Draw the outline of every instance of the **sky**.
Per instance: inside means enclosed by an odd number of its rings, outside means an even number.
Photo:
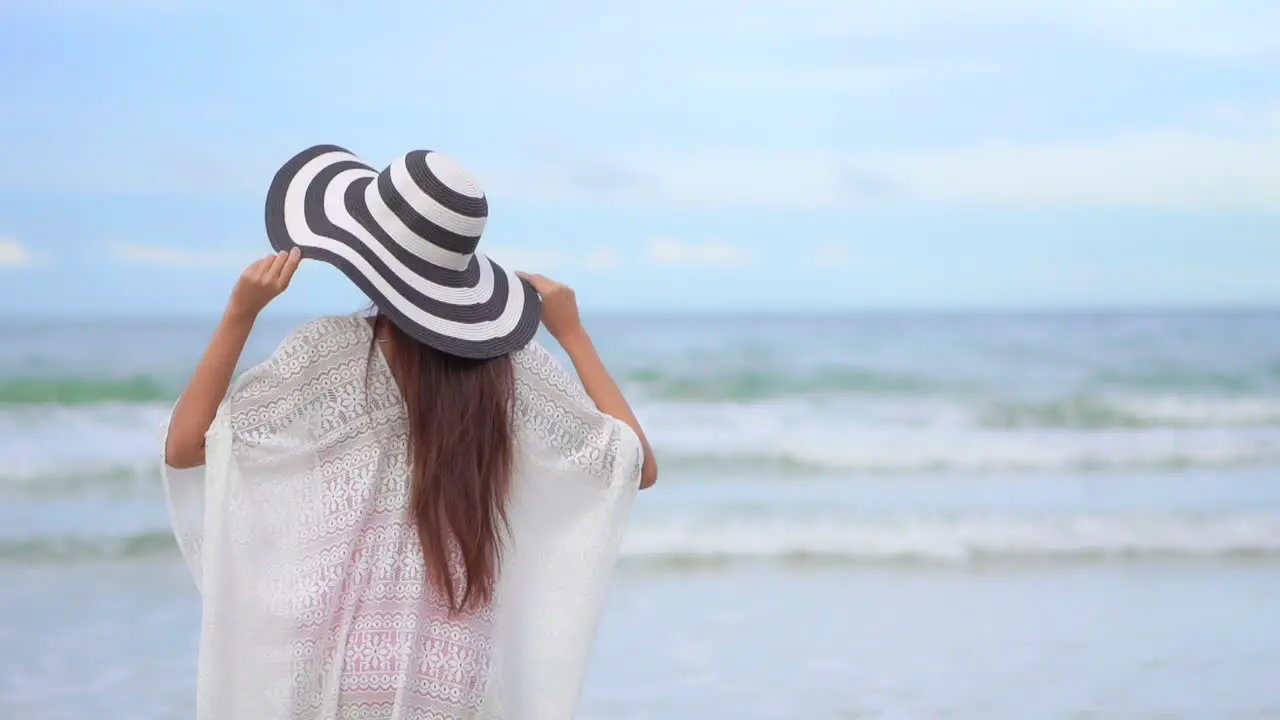
[[[1280,294],[1280,5],[1271,0],[617,0],[473,0],[469,2],[286,0],[0,0],[0,316],[217,313],[242,267],[269,250],[262,224],[264,192],[279,165],[310,144],[341,144],[380,168],[410,149],[442,150],[473,170],[489,194],[490,220],[481,246],[498,261],[573,284],[585,311],[661,312],[1278,305]],[[308,261],[275,311],[307,313],[354,309],[363,298],[336,270]]]

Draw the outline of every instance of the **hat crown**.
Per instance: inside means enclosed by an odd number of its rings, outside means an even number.
[[[404,229],[420,239],[450,252],[466,256],[474,254],[487,221],[488,207],[485,193],[476,177],[449,155],[429,150],[416,150],[405,154],[393,162],[378,175],[376,187],[385,206],[398,218]]]
[[[475,199],[485,199],[485,193],[477,179],[455,159],[443,153],[432,151],[421,151],[425,153],[424,161],[427,168],[445,187],[462,196]]]

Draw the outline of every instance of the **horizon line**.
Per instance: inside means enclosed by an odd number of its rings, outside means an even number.
[[[1280,312],[1280,302],[1271,303],[1129,304],[1006,306],[957,305],[812,308],[745,308],[739,309],[711,308],[638,310],[633,309],[583,310],[583,319],[684,319],[896,316],[1036,316],[1138,315],[1143,314],[1243,314]],[[124,311],[110,313],[0,314],[0,322],[91,321],[145,320],[150,321],[179,320],[216,320],[222,312],[187,312]],[[354,308],[348,311],[268,312],[259,318],[268,322],[305,319],[318,316],[363,312],[366,308]]]

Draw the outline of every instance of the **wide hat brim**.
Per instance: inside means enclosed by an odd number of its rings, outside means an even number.
[[[427,190],[440,194],[439,185],[424,189],[411,183],[422,182],[421,157],[410,153],[380,174],[345,148],[321,144],[297,154],[278,171],[269,188],[265,211],[266,231],[272,247],[281,252],[300,247],[304,258],[322,261],[339,269],[406,333],[434,349],[459,357],[485,359],[508,354],[525,346],[538,331],[542,303],[533,286],[479,252],[460,252],[449,244],[469,239],[452,231],[475,221],[445,204],[432,200]],[[416,211],[401,197],[413,193]],[[397,199],[395,211],[389,210],[388,195]],[[406,212],[416,213],[410,222],[402,222]],[[431,228],[424,239],[422,227]]]

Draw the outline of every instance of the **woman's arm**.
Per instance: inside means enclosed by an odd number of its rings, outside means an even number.
[[[658,469],[655,457],[644,432],[628,402],[600,358],[586,330],[579,325],[577,330],[557,338],[571,360],[585,390],[600,411],[624,422],[635,431],[642,445],[644,456],[640,488],[645,489],[656,483]]]
[[[237,283],[222,319],[202,359],[176,405],[170,423],[165,446],[165,461],[171,467],[181,469],[199,466],[205,463],[205,436],[228,389],[236,366],[258,315],[265,306],[286,288],[301,259],[300,251],[265,257],[248,268]]]
[[[254,323],[254,318],[227,312],[223,317],[204,355],[177,404],[170,421],[165,450],[166,463],[171,467],[182,469],[203,465],[205,461],[205,436],[229,387],[234,371]]]
[[[655,485],[658,472],[657,461],[639,422],[620,389],[604,365],[580,319],[574,292],[571,288],[540,275],[519,273],[521,277],[528,281],[540,295],[543,301],[542,320],[544,325],[566,351],[587,394],[601,412],[620,420],[633,429],[641,442],[644,458],[639,488],[644,489]]]

